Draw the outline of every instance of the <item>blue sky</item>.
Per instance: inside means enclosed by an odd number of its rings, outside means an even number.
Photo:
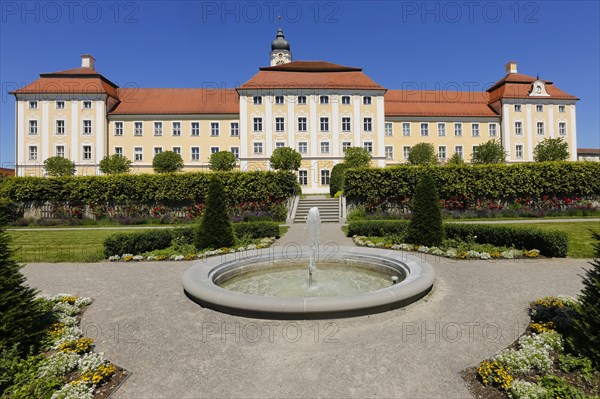
[[[375,81],[390,89],[412,88],[482,90],[504,76],[504,64],[510,60],[518,61],[519,72],[553,81],[560,89],[579,97],[577,119],[579,147],[600,147],[600,9],[598,1],[473,1],[469,2],[373,1],[278,1],[260,2],[178,1],[12,1],[1,0],[0,5],[0,80],[2,84],[2,100],[0,104],[0,163],[8,165],[14,162],[14,98],[6,92],[34,81],[40,73],[68,69],[80,66],[80,54],[91,53],[96,57],[96,69],[120,86],[157,87],[236,87],[269,62],[270,43],[276,34],[278,14],[295,60],[323,60],[362,68]]]

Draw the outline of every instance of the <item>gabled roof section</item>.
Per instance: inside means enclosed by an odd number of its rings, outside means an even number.
[[[113,115],[159,115],[170,114],[174,115],[199,114],[239,114],[239,97],[235,89],[205,89],[183,88],[122,88],[117,90],[121,102],[108,114]]]
[[[489,94],[485,92],[461,92],[439,91],[416,91],[388,90],[385,95],[385,116],[422,116],[465,117],[496,117],[499,115],[491,109],[488,105]]]
[[[321,61],[296,61],[272,67],[262,67],[253,77],[238,88],[238,90],[255,89],[351,89],[374,90],[387,90],[362,72],[362,68],[348,67]]]
[[[502,79],[497,82],[486,91],[490,94],[490,104],[502,98],[532,98],[529,94],[531,94],[533,83],[539,79],[519,73],[507,73]],[[578,98],[563,91],[554,85],[552,81],[542,80],[540,79],[545,84],[545,88],[549,96],[540,98],[553,99],[578,100]]]

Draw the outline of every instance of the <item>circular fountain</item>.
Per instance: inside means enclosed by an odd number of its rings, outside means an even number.
[[[432,266],[416,257],[397,251],[358,247],[339,247],[329,244],[319,246],[319,216],[317,207],[309,211],[307,223],[309,237],[308,246],[290,245],[241,252],[206,259],[196,264],[182,276],[183,287],[189,297],[204,306],[228,313],[254,317],[285,319],[320,318],[344,317],[385,311],[412,303],[427,294],[433,285],[435,275]]]

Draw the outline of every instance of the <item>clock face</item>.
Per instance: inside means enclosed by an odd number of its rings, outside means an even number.
[[[278,53],[278,58],[283,58],[283,53]]]

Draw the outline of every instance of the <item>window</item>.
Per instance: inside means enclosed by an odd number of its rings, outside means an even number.
[[[567,108],[563,105],[559,105],[558,108],[559,113],[565,113],[565,109]]]
[[[351,97],[349,96],[342,96],[342,105],[347,105],[351,104]]]
[[[91,109],[92,107],[92,102],[90,101],[83,101],[83,108],[86,109]]]
[[[385,146],[385,156],[387,160],[393,160],[393,146]]]
[[[385,136],[389,136],[389,137],[393,136],[393,124],[390,122],[386,122],[384,126],[385,134]]]
[[[323,95],[321,96],[320,97],[320,104],[329,104],[329,96]]]
[[[163,148],[161,147],[154,147],[154,156],[155,156],[162,153],[163,152]]]
[[[479,124],[477,123],[472,123],[472,136],[474,137],[478,137],[479,135]]]
[[[299,142],[298,145],[298,152],[301,154],[307,154],[308,152],[307,142]]]
[[[199,136],[200,134],[200,123],[198,122],[191,122],[191,136]]]
[[[162,122],[154,122],[154,136],[162,136],[163,129],[163,125]]]
[[[199,161],[200,159],[200,147],[191,147],[191,160],[194,161]]]
[[[281,148],[285,147],[285,143],[283,142],[276,142],[275,144],[275,148]]]
[[[320,130],[323,131],[329,131],[329,118],[327,117],[321,117],[320,120]]]
[[[262,124],[262,118],[260,117],[256,117],[254,118],[253,119],[253,131],[256,132],[262,132],[263,127]]]
[[[276,117],[275,120],[275,128],[276,132],[284,132],[285,130],[285,119],[282,117]]]
[[[516,158],[521,159],[523,158],[523,145],[516,145],[515,148],[515,154]]]
[[[461,145],[457,145],[456,147],[455,145],[455,154],[457,154],[462,160],[463,156],[463,147]]]
[[[283,105],[284,103],[284,96],[275,96],[275,104],[279,105]]]
[[[123,147],[115,147],[114,150],[115,155],[122,157],[123,155]]]
[[[567,133],[566,123],[564,122],[559,122],[559,135],[566,135]]]
[[[474,157],[476,155],[478,148],[478,146],[472,146],[472,152],[471,156]]]
[[[83,148],[83,155],[82,159],[85,160],[91,160],[92,158],[92,149],[91,145],[84,145]]]
[[[29,101],[29,109],[38,109],[38,102],[36,101]]]
[[[143,161],[143,148],[141,147],[135,147],[134,150],[134,161],[138,162]]]
[[[308,185],[308,171],[306,170],[299,170],[298,175],[299,184],[304,186],[307,185]]]
[[[55,148],[55,155],[58,157],[63,157],[64,159],[65,153],[65,147],[62,145],[57,145]]]
[[[536,127],[538,136],[539,135],[544,135],[544,122],[537,122]]]
[[[307,100],[306,96],[298,96],[297,101],[299,105],[305,105]]]
[[[177,154],[181,156],[181,147],[172,147],[172,151]]]
[[[254,154],[259,155],[261,155],[263,152],[263,143],[261,142],[255,142],[253,145]]]
[[[441,162],[442,161],[446,159],[446,146],[438,146],[438,158]]]
[[[342,117],[342,131],[347,132],[351,131],[351,118],[349,117]]]
[[[539,104],[537,105],[536,106],[536,112],[543,112],[544,108],[544,106],[540,104]]]
[[[402,128],[403,136],[410,136],[410,123],[404,122],[406,123],[402,123]]]
[[[454,132],[455,136],[462,136],[462,123],[455,123],[454,126]]]
[[[240,136],[239,135],[239,123],[237,122],[231,122],[230,125],[230,132],[231,136],[236,137]]]
[[[489,135],[493,137],[497,136],[497,125],[494,123],[490,123],[489,126]]]
[[[38,159],[38,150],[37,146],[29,146],[28,149],[28,159],[34,161]]]
[[[363,143],[363,148],[370,154],[374,153],[373,152],[373,143],[369,141]]]
[[[368,132],[372,131],[372,118],[368,117],[365,117],[363,120],[363,130]]]
[[[518,121],[516,121],[515,124],[515,135],[521,135],[523,134],[522,129],[522,122]]]
[[[330,143],[325,141],[323,142],[321,142],[320,145],[321,153],[324,154],[329,154],[330,150]]]
[[[239,147],[230,147],[230,151],[234,156],[236,160],[239,159]]]
[[[219,136],[219,122],[211,122],[211,136],[215,137],[218,136]]]
[[[181,134],[181,122],[172,122],[172,135],[175,136],[180,136]]]
[[[135,122],[134,125],[134,135],[137,136],[142,136],[143,134],[143,123],[141,122]]]
[[[256,105],[262,105],[262,97],[260,96],[254,96],[253,99],[253,104]]]
[[[220,148],[218,147],[211,147],[210,152],[211,150],[211,155],[216,153],[220,152]]]
[[[446,124],[444,123],[438,123],[437,126],[438,132],[438,136],[443,137],[441,136],[446,136],[446,130],[445,128]]]
[[[305,117],[298,117],[298,131],[303,131],[301,132],[307,131],[307,118]]]
[[[428,123],[421,123],[420,128],[421,126],[421,136],[428,136]]]
[[[38,133],[38,121],[36,120],[30,120],[29,123],[29,135],[37,135]]]
[[[343,153],[346,153],[346,150],[351,147],[351,142],[342,142],[342,149]]]
[[[123,134],[123,122],[115,122],[114,132],[115,136],[122,136]]]
[[[90,120],[83,120],[83,134],[86,135],[91,135],[92,133],[92,121]]]
[[[56,127],[55,134],[58,135],[64,135],[65,133],[65,121],[63,120],[56,120]]]
[[[65,107],[65,102],[63,101],[56,101],[56,109],[64,109]]]
[[[330,183],[330,172],[331,171],[323,169],[325,170],[321,170],[321,185],[329,185]]]
[[[363,99],[363,104],[366,105],[371,105],[372,103],[372,97],[370,96],[364,96]]]
[[[521,104],[515,104],[514,107],[514,111],[517,112],[521,112],[522,108]]]
[[[411,147],[409,146],[403,146],[403,158],[404,160],[408,160],[411,151]]]

